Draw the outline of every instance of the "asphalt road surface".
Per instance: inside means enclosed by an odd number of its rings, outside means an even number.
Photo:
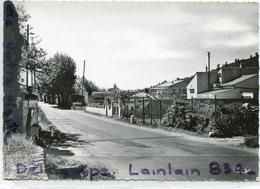
[[[198,137],[191,137],[182,134],[155,129],[148,128],[130,124],[110,118],[94,115],[77,110],[63,110],[49,104],[39,103],[39,105],[46,116],[58,130],[66,134],[68,140],[55,146],[51,146],[52,153],[69,161],[77,161],[88,166],[89,170],[99,173],[104,173],[108,172],[115,175],[115,179],[119,179],[172,180],[218,180],[224,180],[228,181],[239,180],[255,180],[258,175],[258,156],[256,152],[250,152],[246,150],[225,145],[216,144],[209,139],[203,140]]]

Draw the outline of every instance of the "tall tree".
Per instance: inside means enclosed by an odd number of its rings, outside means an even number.
[[[85,88],[89,95],[93,94],[92,93],[92,92],[97,91],[101,90],[100,89],[95,83],[90,80],[85,80],[85,85],[84,83],[85,87]]]
[[[21,5],[17,5],[16,7],[18,14],[18,20],[20,32],[23,38],[24,44],[23,42],[22,51],[22,58],[19,65],[20,67],[20,71],[21,69],[28,70],[35,78],[36,76],[36,72],[38,72],[41,68],[42,70],[42,64],[45,59],[47,54],[45,50],[39,47],[39,42],[40,44],[41,40],[33,31],[33,27],[27,24],[30,18],[30,15],[25,11],[23,6]]]
[[[45,61],[43,65],[42,72],[39,77],[39,91],[41,91],[41,93],[45,94],[46,98],[46,101],[50,103],[55,103],[57,97],[58,102],[58,106],[62,107],[63,108],[70,108],[72,104],[71,97],[72,96],[74,92],[73,88],[75,84],[76,78],[75,71],[76,73],[76,65],[74,60],[69,56],[65,54],[61,53],[56,53],[55,55],[46,61]]]

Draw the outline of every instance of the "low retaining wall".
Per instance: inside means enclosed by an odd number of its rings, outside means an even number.
[[[112,108],[113,107],[109,108],[106,106],[105,108],[101,108],[91,107],[86,106],[86,111],[89,112],[99,114],[99,115],[112,116]]]

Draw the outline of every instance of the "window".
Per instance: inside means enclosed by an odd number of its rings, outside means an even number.
[[[254,97],[254,93],[252,92],[242,92],[242,98],[245,99],[253,99]]]
[[[186,89],[182,89],[182,93],[185,94],[186,94]]]
[[[195,90],[193,89],[189,89],[191,94],[195,93]]]
[[[181,93],[181,91],[183,90],[179,89],[179,93]]]

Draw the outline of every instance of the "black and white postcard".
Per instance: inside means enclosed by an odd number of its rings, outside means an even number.
[[[5,180],[72,180],[101,181],[210,181],[249,182],[256,181],[259,174],[258,163],[259,131],[259,104],[258,3],[170,2],[128,2],[5,1],[3,5],[3,40],[3,115],[3,175]]]

